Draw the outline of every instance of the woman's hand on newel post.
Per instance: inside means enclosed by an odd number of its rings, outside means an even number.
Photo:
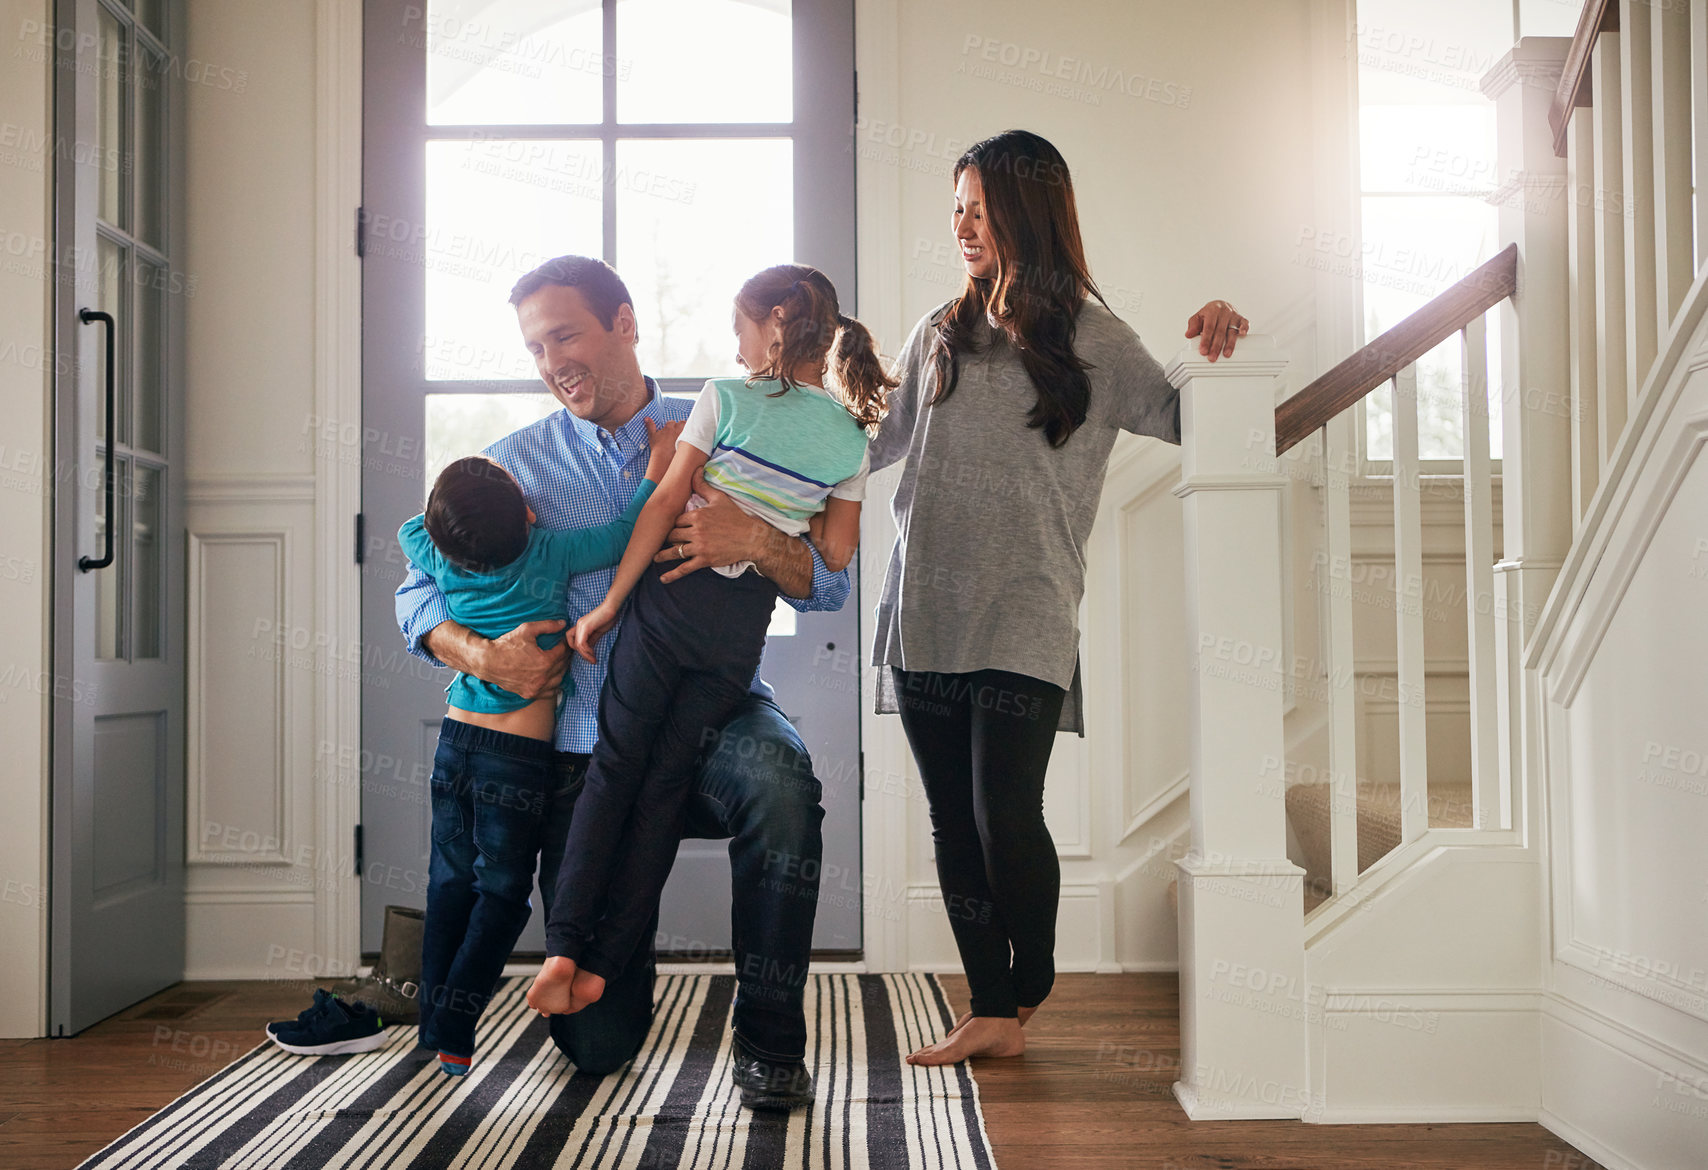
[[[1232,356],[1237,338],[1248,333],[1250,323],[1225,300],[1213,300],[1189,318],[1185,334],[1186,339],[1200,338],[1199,352],[1213,362],[1222,356]]]

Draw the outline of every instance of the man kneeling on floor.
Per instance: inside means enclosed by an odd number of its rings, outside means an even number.
[[[730,839],[737,993],[733,1010],[735,1080],[751,1108],[788,1108],[812,1100],[812,1080],[804,1064],[806,1029],[802,1002],[816,908],[823,811],[808,752],[765,684],[755,676],[750,691],[700,758],[684,818],[683,837]],[[627,509],[647,468],[649,430],[686,419],[692,403],[664,397],[638,366],[635,315],[627,289],[614,270],[596,259],[566,256],[548,262],[522,278],[511,293],[523,339],[544,382],[564,409],[499,441],[484,452],[515,480],[542,529],[556,530],[612,523]],[[597,735],[596,718],[612,637],[602,643],[595,662],[574,657],[560,637],[562,621],[526,623],[496,638],[486,638],[453,619],[441,581],[414,563],[397,595],[397,619],[413,653],[530,700],[565,693],[552,730],[551,783],[538,802],[539,877],[548,918],[573,811]],[[792,606],[803,611],[839,609],[850,593],[847,572],[830,573],[809,540],[784,537],[713,489],[701,487],[707,505],[681,517],[661,558],[678,566],[665,580],[706,567],[752,561]],[[553,1040],[581,1071],[605,1075],[636,1056],[651,1025],[655,965],[654,947],[643,944],[592,1005],[550,1019]],[[442,881],[469,880],[484,897],[480,815],[489,804],[476,802],[466,851],[440,841],[436,812],[425,951],[434,950],[433,893]],[[603,600],[614,573],[603,567],[570,576],[566,612],[575,618]],[[767,881],[766,858],[797,858],[800,878],[788,884]],[[423,963],[423,1023],[429,1030],[437,996],[431,964]],[[440,855],[467,857],[471,874],[451,874]],[[656,935],[658,911],[655,901],[645,935]]]

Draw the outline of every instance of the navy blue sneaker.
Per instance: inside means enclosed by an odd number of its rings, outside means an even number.
[[[268,1032],[274,1043],[287,1052],[306,1055],[338,1055],[368,1052],[384,1046],[387,1040],[382,1019],[372,1008],[360,1003],[343,1000],[328,992],[316,990],[316,1003],[297,1020],[269,1025]]]
[[[337,998],[335,994],[323,988],[315,989],[312,1005],[303,1011],[293,1020],[273,1021],[266,1024],[266,1034],[272,1038],[281,1029],[287,1029],[306,1025],[314,1018],[323,1013],[330,1002]]]

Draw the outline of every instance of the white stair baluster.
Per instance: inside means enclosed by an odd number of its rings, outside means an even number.
[[[1599,468],[1606,468],[1627,416],[1626,357],[1625,247],[1623,165],[1619,33],[1602,32],[1591,52],[1591,82],[1595,103],[1585,111],[1593,121],[1593,187],[1588,194],[1595,217],[1596,352],[1598,458]]]
[[[1594,207],[1594,111],[1583,109],[1572,112],[1566,135],[1568,307],[1568,362],[1571,389],[1572,513],[1574,531],[1582,519],[1599,482],[1600,462],[1597,362],[1597,224],[1600,218]]]
[[[1634,401],[1654,359],[1657,347],[1655,256],[1655,172],[1651,72],[1650,0],[1620,0],[1622,139],[1625,312],[1627,336],[1625,386],[1628,404]]]
[[[1695,206],[1695,259],[1698,266],[1708,264],[1708,0],[1690,0],[1689,21],[1690,68],[1691,76]]]
[[[1502,828],[1497,697],[1495,666],[1494,562],[1488,396],[1488,371],[1485,318],[1477,317],[1461,331],[1463,362],[1461,421],[1464,444],[1463,475],[1467,601],[1467,644],[1474,820],[1476,828]]]
[[[1428,802],[1424,650],[1422,538],[1417,403],[1417,368],[1415,362],[1399,371],[1393,379],[1393,480],[1397,711],[1400,761],[1401,844],[1419,839],[1428,826]]]
[[[1356,668],[1353,643],[1352,562],[1349,482],[1355,456],[1352,427],[1359,413],[1349,409],[1325,424],[1321,430],[1324,472],[1325,553],[1326,627],[1323,640],[1329,704],[1329,778],[1330,872],[1333,895],[1349,891],[1357,880],[1357,751]]]
[[[1681,2],[1656,4],[1650,14],[1652,83],[1657,307],[1661,337],[1665,335],[1693,281],[1695,266],[1692,248],[1692,175],[1690,13]]]

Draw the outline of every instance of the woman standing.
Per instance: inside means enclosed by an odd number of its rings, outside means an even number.
[[[941,889],[970,987],[971,1009],[945,1039],[910,1055],[912,1064],[947,1064],[976,1055],[1009,1056],[1024,1052],[1023,1024],[1051,990],[1060,865],[1042,813],[1045,772],[1070,685],[1077,687],[1078,609],[1084,586],[1084,554],[1117,429],[1179,442],[1178,395],[1135,333],[1106,307],[1085,263],[1069,170],[1057,149],[1036,134],[1012,129],[974,145],[956,162],[953,225],[967,273],[961,294],[919,321],[901,352],[889,413],[870,449],[872,470],[907,459],[892,505],[898,531],[877,616],[873,662],[893,696],[928,796]],[[1211,358],[1230,353],[1249,323],[1218,300],[1190,318],[1187,332]]]

